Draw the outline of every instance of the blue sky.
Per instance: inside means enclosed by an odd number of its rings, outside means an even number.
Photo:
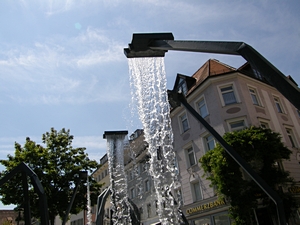
[[[104,131],[117,130],[128,130],[130,134],[136,129],[142,127],[136,115],[132,115],[130,107],[131,101],[128,67],[128,62],[122,51],[131,41],[132,33],[153,32],[172,32],[176,40],[242,41],[252,46],[286,75],[291,75],[300,85],[300,18],[299,14],[300,2],[296,0],[248,0],[232,0],[228,1],[212,0],[125,0],[2,0],[0,6],[0,159],[6,159],[7,154],[14,154],[14,142],[24,144],[26,136],[39,143],[42,135],[53,127],[58,130],[62,128],[70,129],[75,138],[73,143],[74,147],[86,147],[90,158],[98,160],[106,153],[106,141],[102,137]],[[240,57],[199,53],[167,52],[165,59],[165,64],[168,82],[167,87],[171,90],[177,73],[191,75],[211,57],[235,67],[241,66],[245,61]]]

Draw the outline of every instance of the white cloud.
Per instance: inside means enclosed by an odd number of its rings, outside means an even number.
[[[32,103],[57,104],[61,103],[82,104],[93,102],[121,101],[126,99],[126,94],[123,93],[125,87],[124,80],[119,79],[113,83],[101,76],[107,76],[107,73],[98,73],[99,69],[108,68],[111,62],[115,66],[119,63],[124,63],[124,58],[122,50],[124,45],[117,42],[108,37],[104,31],[90,27],[85,31],[81,32],[78,36],[71,38],[50,38],[42,42],[35,42],[33,46],[22,47],[17,46],[2,50],[0,53],[0,73],[3,74],[0,78],[1,82],[0,87],[0,93],[3,92],[0,102],[4,102],[4,95],[11,100],[21,103]]]

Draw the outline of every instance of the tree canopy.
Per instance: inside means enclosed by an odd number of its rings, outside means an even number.
[[[283,200],[286,216],[288,219],[292,211],[297,205],[295,199],[288,193],[282,192],[282,187],[288,183],[293,181],[288,172],[283,170],[281,166],[281,161],[289,159],[291,152],[288,148],[284,146],[281,140],[280,134],[276,133],[269,129],[265,129],[260,127],[251,127],[244,130],[226,133],[223,138],[252,168],[272,189],[276,191]],[[205,172],[207,177],[216,188],[218,195],[229,199],[231,206],[229,210],[230,216],[235,220],[236,224],[250,224],[252,211],[260,205],[267,208],[271,214],[276,215],[275,209],[275,205],[269,198],[258,186],[239,166],[226,152],[220,144],[217,144],[215,148],[207,153],[199,160]]]
[[[15,142],[15,155],[8,155],[8,160],[0,160],[0,163],[6,167],[6,170],[2,171],[1,176],[3,177],[22,162],[26,163],[38,176],[45,191],[47,197],[49,218],[52,224],[54,224],[54,218],[58,215],[63,219],[74,190],[78,175],[82,171],[92,172],[100,165],[94,160],[90,160],[85,152],[86,148],[72,148],[72,142],[74,137],[70,134],[70,130],[63,129],[58,132],[54,128],[42,135],[42,141],[43,145],[38,144],[27,137],[24,147]],[[4,204],[22,205],[24,196],[23,192],[21,174],[17,174],[8,182],[1,186],[0,190],[1,200]],[[87,180],[83,180],[80,184],[78,191],[71,210],[71,214],[76,214],[87,207],[87,200],[86,196],[87,192],[86,185]],[[39,219],[39,208],[38,199],[31,184],[29,188],[30,203],[32,215]],[[97,197],[100,193],[101,185],[89,177],[92,204],[96,204]]]

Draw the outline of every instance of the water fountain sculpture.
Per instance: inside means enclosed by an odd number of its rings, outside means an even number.
[[[27,225],[31,224],[30,201],[29,202],[28,187],[28,183],[27,176],[30,177],[32,184],[34,187],[35,192],[38,194],[39,200],[40,209],[41,223],[42,224],[48,225],[49,223],[47,201],[46,195],[44,191],[44,189],[39,179],[36,174],[29,166],[22,162],[17,166],[13,169],[0,180],[0,188],[4,183],[9,182],[9,181],[12,177],[19,173],[21,173],[22,174],[24,198],[24,206],[23,204],[24,210],[25,224]]]
[[[169,50],[213,53],[235,55],[240,55],[249,62],[252,68],[253,68],[265,79],[287,98],[294,106],[300,110],[300,90],[291,82],[274,66],[254,49],[245,43],[241,42],[192,41],[175,41],[172,33],[144,33],[139,34],[133,34],[132,42],[129,44],[129,48],[125,48],[124,52],[127,58],[164,57],[165,53]],[[171,106],[175,108],[182,104],[215,138],[224,148],[226,151],[272,200],[276,204],[279,224],[286,225],[286,220],[282,201],[279,197],[278,194],[269,187],[252,169],[223,139],[187,102],[183,94],[178,92],[175,87],[174,91],[168,91],[168,99]]]
[[[124,169],[124,140],[128,132],[126,131],[105,131],[103,137],[103,138],[107,139],[107,152],[109,169],[110,181],[110,187],[106,189],[102,192],[98,198],[97,207],[97,214],[96,225],[103,225],[104,210],[105,202],[109,195],[111,196],[112,210],[111,208],[112,214],[111,222],[114,224],[125,224],[140,225],[140,220],[138,210],[134,203],[128,198],[127,191],[127,184],[126,177]]]

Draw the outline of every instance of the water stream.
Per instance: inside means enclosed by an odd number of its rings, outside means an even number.
[[[87,177],[87,225],[92,225],[92,218],[91,205],[90,190],[90,186],[89,177]]]
[[[138,113],[144,129],[145,139],[149,146],[148,151],[151,157],[150,160],[150,170],[149,172],[153,179],[157,198],[157,211],[160,221],[163,225],[180,224],[181,216],[178,211],[179,206],[175,204],[175,200],[172,195],[171,192],[175,193],[174,184],[177,179],[174,166],[175,155],[172,144],[173,142],[173,134],[171,126],[170,111],[168,100],[166,84],[166,77],[163,58],[161,57],[157,57],[153,58],[132,58],[128,60],[130,73],[131,89],[134,103],[136,101]],[[174,194],[176,198],[178,193]]]
[[[106,133],[107,145],[107,151],[109,171],[111,186],[111,194],[112,212],[113,212],[112,216],[112,220],[114,225],[130,225],[131,223],[130,210],[130,206],[128,201],[127,186],[127,182],[125,174],[124,165],[124,145],[125,141],[124,140],[127,136],[124,134],[115,134],[107,135]]]

